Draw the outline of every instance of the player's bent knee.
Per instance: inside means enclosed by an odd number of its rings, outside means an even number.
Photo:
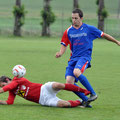
[[[81,70],[77,68],[76,70],[75,68],[73,72],[76,77],[79,77],[81,74]]]
[[[67,101],[62,100],[58,101],[57,107],[71,107],[70,103]]]
[[[52,84],[53,89],[60,90],[58,89],[62,89],[66,86],[64,84],[55,82],[55,83]]]

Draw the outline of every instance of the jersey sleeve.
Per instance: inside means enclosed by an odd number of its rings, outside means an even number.
[[[99,38],[101,38],[102,37],[104,33],[100,30],[97,28],[93,26],[89,25],[89,29],[90,33],[94,39]]]
[[[18,83],[16,81],[12,81],[11,83],[3,87],[4,92],[12,90],[18,86]]]
[[[69,42],[68,33],[67,35],[67,30],[64,31],[66,32],[64,32],[61,40],[61,44],[65,46],[68,46]]]
[[[11,91],[9,91],[9,93],[8,100],[6,101],[8,105],[15,103],[14,102],[15,97],[16,95]]]

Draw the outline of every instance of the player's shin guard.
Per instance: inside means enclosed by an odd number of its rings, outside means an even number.
[[[76,107],[80,105],[82,103],[78,100],[74,101],[70,100],[68,101],[71,105],[71,107]]]
[[[83,86],[93,94],[96,94],[89,82],[86,77],[82,74],[78,77],[78,78],[80,82],[81,82]]]

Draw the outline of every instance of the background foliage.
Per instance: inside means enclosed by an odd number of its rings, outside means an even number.
[[[69,19],[71,15],[71,12],[73,8],[73,0],[52,0],[51,3],[52,9],[55,14],[56,17],[57,15],[55,23],[51,25],[51,31],[53,36],[61,36],[65,29],[71,25]],[[36,2],[35,2],[32,0],[22,0],[22,4],[26,5],[25,6],[25,10],[27,11],[25,22],[25,24],[22,28],[22,31],[24,35],[37,35],[37,36],[41,35],[41,29],[40,23],[41,19],[40,12],[43,8],[43,0],[36,0]],[[107,10],[109,14],[109,15],[107,19],[105,21],[105,32],[106,32],[116,37],[119,37],[120,35],[120,18],[119,20],[120,15],[119,4],[119,0],[114,0],[116,1],[110,0],[105,0],[106,11]],[[14,4],[15,6],[15,1],[9,0],[4,0],[6,1],[1,0],[0,3],[0,34],[12,34],[14,23],[14,18],[12,13],[13,9]],[[79,0],[79,4],[80,8],[84,11],[84,22],[89,23],[87,24],[95,25],[97,28],[97,9],[96,0]]]

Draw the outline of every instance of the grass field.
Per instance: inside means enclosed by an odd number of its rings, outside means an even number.
[[[18,96],[16,97],[14,105],[0,105],[0,119],[3,120],[34,120],[32,119],[39,120],[37,119],[44,120],[67,120],[65,119],[74,120],[118,120],[120,117],[120,95],[119,97],[120,89],[119,90],[120,82],[120,47],[102,39],[100,40],[95,40],[94,45],[92,63],[92,68],[87,70],[86,70],[85,74],[94,88],[97,93],[99,97],[96,101],[92,103],[93,107],[92,109],[82,109],[78,107],[76,108],[60,108],[44,107],[40,105],[27,101],[23,99]],[[33,82],[44,83],[50,81],[56,81],[64,83],[65,82],[64,75],[65,71],[65,67],[69,58],[69,48],[64,56],[59,59],[55,59],[55,53],[59,50],[60,46],[60,38],[49,38],[27,37],[17,38],[10,36],[6,37],[0,37],[0,75],[6,75],[12,77],[11,71],[14,65],[21,64],[25,66],[27,70],[26,78]],[[70,92],[62,91],[57,95],[61,98],[67,100],[71,99],[74,100],[79,98]],[[7,99],[8,93],[0,94],[0,99],[3,100]]]

